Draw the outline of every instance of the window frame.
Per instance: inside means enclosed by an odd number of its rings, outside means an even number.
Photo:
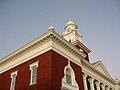
[[[30,85],[33,85],[37,83],[37,73],[38,69],[37,71],[38,67],[38,63],[40,61],[38,61],[36,62],[35,62],[29,65],[30,67],[31,74],[30,75]],[[34,72],[35,69],[35,74]]]
[[[16,79],[18,70],[11,73],[11,81],[10,90],[15,90],[16,83]]]
[[[61,89],[64,90],[64,89],[67,90],[79,90],[79,87],[77,82],[76,81],[75,77],[75,73],[73,69],[70,64],[70,60],[68,60],[68,65],[65,66],[64,71],[64,77],[63,77],[61,82],[62,84],[62,85]],[[67,83],[66,80],[66,70],[69,69],[70,69],[71,77],[71,84]]]

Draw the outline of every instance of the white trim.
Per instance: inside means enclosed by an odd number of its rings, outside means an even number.
[[[103,74],[109,78],[111,78],[111,77],[107,70],[101,61],[98,61],[92,64],[95,69],[99,71]]]
[[[72,68],[70,64],[70,60],[68,60],[68,64],[64,69],[64,78],[63,76],[62,80],[61,84],[62,82],[62,87],[60,88],[68,88],[68,90],[79,90],[78,84],[77,83],[75,79],[75,74],[73,69]],[[68,84],[66,81],[66,70],[68,67],[71,71],[71,84]]]
[[[88,53],[90,53],[92,51],[88,49],[84,44],[77,40],[77,41],[72,42],[73,45],[79,45],[81,48],[82,49]]]
[[[50,43],[52,43],[51,47],[52,45],[51,49],[55,51],[66,58],[78,65],[81,66],[81,63],[82,57],[76,55],[76,54],[69,52],[71,51],[66,50],[66,48],[59,44],[58,43],[58,42],[53,41]]]
[[[17,66],[25,62],[30,60],[35,57],[48,51],[52,48],[49,47],[50,42],[47,42],[42,45],[36,48],[35,48],[32,50],[19,57],[15,59],[13,59],[9,61],[7,61],[7,62],[0,65],[0,74],[4,72]]]
[[[0,65],[4,63],[6,63],[6,62],[19,57],[24,54],[31,50],[32,50],[38,46],[39,46],[45,42],[46,41],[52,39],[54,39],[60,43],[64,45],[62,46],[66,46],[67,48],[65,49],[69,49],[73,52],[77,54],[75,55],[80,55],[81,57],[85,57],[86,55],[85,54],[81,52],[66,40],[53,30],[49,30],[49,31],[39,37],[35,39],[29,43],[25,45],[17,50],[13,52],[9,55],[5,57],[2,59],[1,58]]]
[[[11,73],[11,79],[14,74],[17,76],[17,75],[18,70]]]
[[[30,67],[31,72],[30,81],[30,85],[36,84],[37,82],[37,76],[36,78],[36,82],[33,83],[32,80],[34,79],[32,78],[33,72],[33,68],[35,65],[37,69],[38,67],[38,65],[39,61],[38,61],[36,62],[35,62],[29,65]],[[37,73],[37,72],[36,71],[36,73]]]
[[[36,65],[38,68],[38,65],[39,61],[37,61],[29,65],[30,67],[30,71],[32,67]]]
[[[82,60],[82,64],[81,62],[82,66],[82,72],[95,79],[101,82],[101,83],[105,83],[103,84],[110,86],[111,88],[115,88],[116,84],[117,85],[116,81],[111,78],[110,78],[107,76],[103,74],[99,71],[94,68],[94,66],[87,61],[86,60]]]
[[[53,39],[50,39],[45,41],[40,45],[39,45],[28,52],[27,52],[20,56],[10,60],[6,61],[6,62],[1,64],[0,67],[0,74],[10,69],[14,68],[14,67],[19,65],[25,62],[30,60],[35,57],[44,53],[50,50],[53,50],[65,57],[69,59],[73,62],[77,64],[77,65],[81,65],[81,61],[83,57],[70,50],[69,49],[68,47],[63,45],[57,41]]]

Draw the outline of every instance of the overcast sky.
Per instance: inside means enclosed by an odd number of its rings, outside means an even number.
[[[90,54],[90,62],[93,63],[99,60],[101,60],[110,74],[114,79],[116,78],[120,78],[120,47],[120,0],[0,0],[0,57],[1,59],[15,50],[19,48],[25,44],[39,36],[48,31],[48,27],[52,25],[56,28],[56,32],[60,33],[61,35],[64,31],[64,27],[70,18],[78,25],[79,29],[78,31],[83,35],[83,43],[92,51]]]

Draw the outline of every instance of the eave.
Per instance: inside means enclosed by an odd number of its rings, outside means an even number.
[[[88,49],[84,44],[77,40],[77,41],[72,42],[73,45],[79,45],[79,47],[80,47],[85,51],[88,53],[90,53],[92,51]]]
[[[49,31],[35,39],[30,42],[22,47],[13,52],[7,56],[1,59],[0,61],[0,65],[6,62],[7,61],[8,61],[15,58],[19,57],[24,54],[33,49],[47,40],[51,39],[55,39],[56,40],[60,43],[65,47],[67,48],[65,49],[68,49],[74,53],[75,54],[81,57],[82,58],[84,58],[86,55],[82,52],[77,49],[70,43],[57,33],[53,30],[51,30]]]

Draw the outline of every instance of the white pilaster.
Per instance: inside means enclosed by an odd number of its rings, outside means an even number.
[[[84,86],[84,90],[88,90],[86,78],[87,78],[87,75],[85,74],[83,74],[83,80]]]
[[[90,90],[94,90],[94,79],[93,78],[89,78],[88,80],[90,84]]]

